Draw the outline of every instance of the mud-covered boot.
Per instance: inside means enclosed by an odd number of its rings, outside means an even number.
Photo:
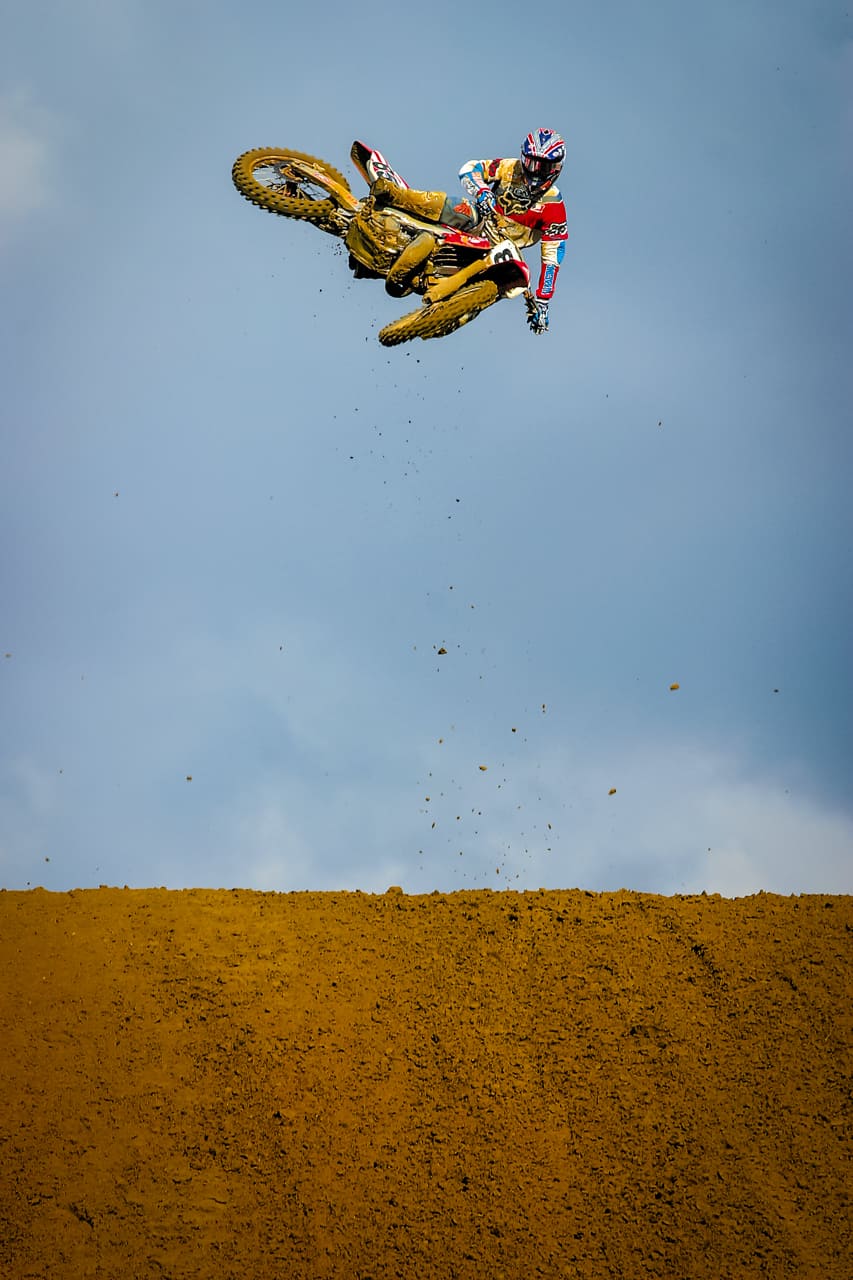
[[[370,192],[376,207],[384,207],[389,205],[427,221],[438,222],[445,202],[445,193],[425,191],[402,188],[385,178],[379,178],[371,185]]]

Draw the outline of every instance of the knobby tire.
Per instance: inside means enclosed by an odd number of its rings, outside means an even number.
[[[499,299],[499,288],[493,281],[487,280],[470,284],[448,299],[422,308],[387,325],[379,332],[379,340],[382,345],[391,346],[419,337],[425,339],[446,336],[471,320],[482,311]]]
[[[319,158],[292,149],[268,147],[250,150],[238,157],[232,168],[232,181],[242,196],[257,206],[279,215],[307,221],[325,230],[332,230],[334,216],[340,203],[333,189],[321,181],[323,174],[346,191],[350,191],[349,183],[343,174]],[[254,170],[258,162],[275,160],[303,162],[320,171],[321,177],[310,175],[311,182],[326,189],[331,198],[318,199],[289,195],[270,189],[254,177]]]

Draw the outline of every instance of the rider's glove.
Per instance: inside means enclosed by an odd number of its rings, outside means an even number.
[[[534,298],[529,302],[527,319],[529,326],[534,334],[544,334],[548,328],[548,319],[549,303],[545,300]]]
[[[485,188],[477,193],[475,200],[475,204],[478,211],[481,216],[491,216],[495,214],[496,208],[496,202],[494,194],[490,188]]]

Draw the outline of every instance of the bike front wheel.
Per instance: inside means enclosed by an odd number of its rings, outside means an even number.
[[[378,335],[381,345],[393,346],[417,337],[427,339],[445,336],[466,324],[500,297],[498,286],[493,281],[485,280],[466,286],[448,299],[424,307],[385,326]]]

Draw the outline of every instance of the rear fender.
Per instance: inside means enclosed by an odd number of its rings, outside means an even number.
[[[408,189],[410,185],[390,166],[381,153],[356,139],[352,145],[350,155],[353,162],[369,186],[373,184],[378,178],[384,178],[401,188]]]

